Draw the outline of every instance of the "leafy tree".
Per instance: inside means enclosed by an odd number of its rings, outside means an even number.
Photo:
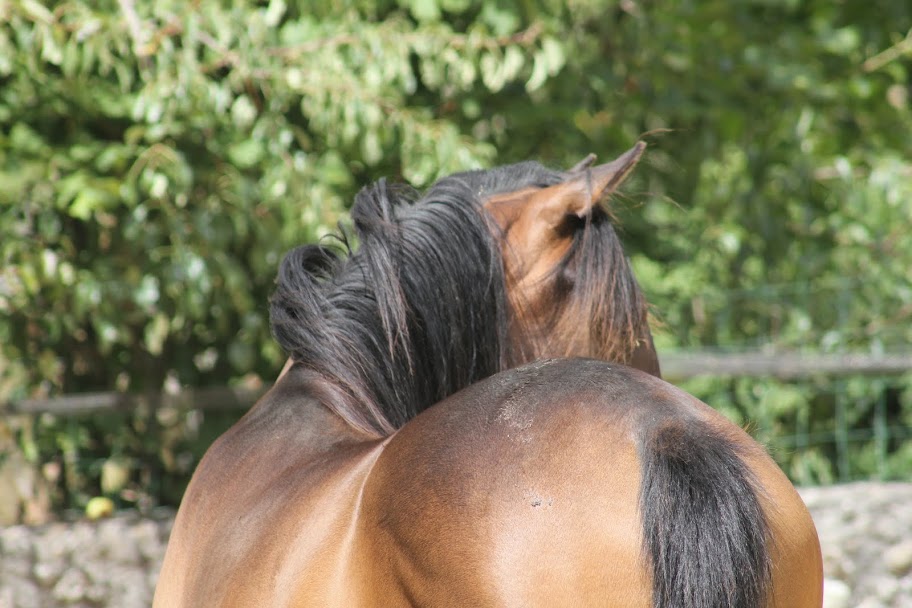
[[[141,390],[174,383],[198,386],[274,375],[283,357],[269,336],[266,303],[282,252],[331,230],[360,186],[383,175],[423,185],[451,171],[529,158],[566,166],[592,150],[607,159],[643,136],[651,143],[647,160],[623,198],[614,202],[636,270],[661,321],[659,348],[768,346],[820,351],[894,349],[912,340],[912,240],[906,236],[912,211],[910,88],[912,6],[900,0],[830,2],[781,0],[666,2],[597,0],[506,2],[471,0],[384,0],[155,3],[0,0],[0,398],[101,389]],[[826,425],[825,396],[837,392],[831,385],[709,378],[686,386],[739,420],[763,421],[764,432],[786,431],[817,406],[825,410],[804,428]],[[835,471],[830,455],[820,452],[809,466],[785,463],[800,480],[826,479]],[[910,404],[900,384],[888,412],[897,425],[909,425]],[[33,436],[53,446],[62,433],[55,423]],[[69,443],[104,445],[107,431],[96,428],[95,437]],[[122,449],[161,461],[152,446]],[[869,395],[882,394],[883,385],[864,382]]]

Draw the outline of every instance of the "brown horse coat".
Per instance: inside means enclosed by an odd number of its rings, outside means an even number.
[[[622,607],[651,606],[649,572],[644,568],[639,500],[641,469],[638,440],[656,417],[676,421],[681,413],[729,438],[756,475],[773,540],[772,606],[821,606],[819,545],[810,517],[792,486],[760,446],[710,408],[665,383],[625,367],[593,361],[556,360],[536,364],[490,378],[421,413],[391,437],[378,440],[361,437],[303,393],[308,371],[295,366],[235,428],[213,444],[184,499],[157,594],[159,606],[603,606]]]
[[[593,359],[542,359],[554,355],[619,359],[658,373],[642,298],[599,203],[627,174],[643,150],[639,146],[613,163],[590,168],[591,160],[561,175],[527,164],[448,178],[416,204],[390,204],[384,185],[360,197],[353,212],[363,249],[345,259],[313,247],[286,259],[273,305],[275,334],[297,362],[256,406],[210,448],[191,481],[176,520],[155,597],[156,607],[211,606],[746,606],[819,607],[822,602],[822,562],[813,522],[796,492],[762,447],[708,406],[654,377],[621,365]]]

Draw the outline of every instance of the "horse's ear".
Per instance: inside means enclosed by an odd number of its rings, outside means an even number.
[[[588,215],[594,206],[619,187],[633,169],[641,157],[647,144],[639,141],[635,146],[613,161],[591,167],[596,157],[591,154],[565,173],[568,179],[558,184],[541,190],[533,195],[534,205],[542,216],[546,218],[556,226],[569,214],[582,218]]]
[[[646,147],[646,143],[638,142],[635,146],[613,161],[605,164],[593,166],[595,155],[591,154],[564,173],[564,180],[552,186],[540,189],[531,187],[492,196],[486,200],[485,207],[502,229],[506,231],[523,224],[527,232],[534,227],[538,232],[534,238],[563,231],[569,217],[585,218],[596,205],[619,186],[634,168]],[[534,240],[533,234],[525,234],[521,237],[530,243]]]
[[[591,166],[595,161],[598,157],[593,153],[591,153],[567,171],[567,174],[572,175],[578,174]]]

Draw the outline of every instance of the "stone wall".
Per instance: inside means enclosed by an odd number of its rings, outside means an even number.
[[[123,608],[146,608],[151,605],[152,595],[172,522],[170,517],[159,520],[142,519],[134,514],[122,514],[99,522],[53,523],[35,527],[13,526],[0,529],[0,608],[77,608],[100,607]]]
[[[156,519],[142,519],[134,514],[120,514],[115,517],[97,522],[54,523],[36,527],[16,526],[0,528],[0,608],[143,608],[149,606],[172,520],[169,516]],[[896,608],[912,606],[912,484],[859,483],[825,488],[805,488],[801,493],[812,512],[821,537],[827,581],[826,608]]]

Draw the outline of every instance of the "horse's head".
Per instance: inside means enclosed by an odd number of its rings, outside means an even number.
[[[631,172],[646,147],[641,142],[612,162],[594,166],[595,155],[590,155],[565,173],[552,186],[522,185],[517,189],[488,196],[484,203],[500,234],[508,294],[515,313],[513,340],[522,341],[531,358],[547,356],[584,356],[621,361],[659,376],[659,367],[647,321],[646,303],[634,278],[603,203]]]

